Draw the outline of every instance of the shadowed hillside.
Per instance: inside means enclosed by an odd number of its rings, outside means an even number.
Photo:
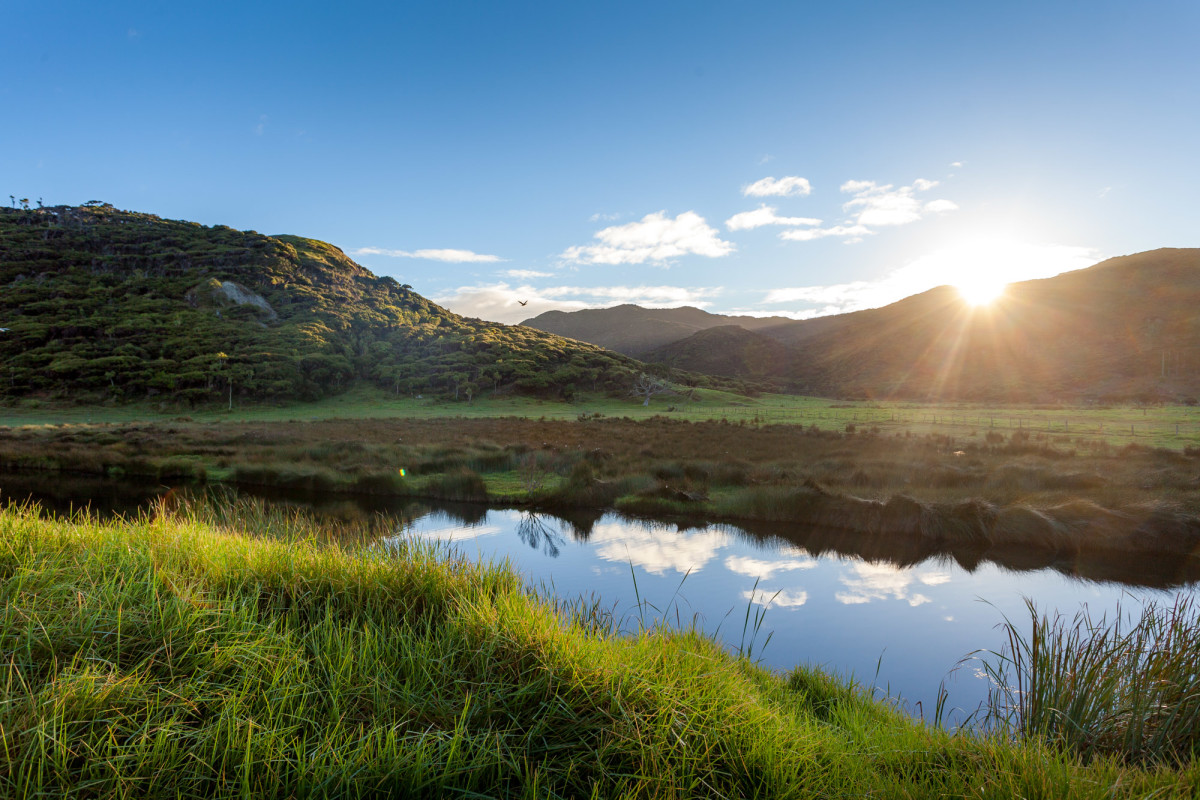
[[[788,358],[769,348],[747,351],[745,337],[694,339],[694,331],[644,354],[648,360],[667,362],[678,368],[729,374],[779,377],[793,391],[827,396],[896,397],[1028,402],[1099,399],[1188,400],[1200,395],[1200,249],[1162,249],[1111,259],[1086,269],[1047,279],[1011,284],[1003,297],[988,307],[972,309],[952,287],[940,287],[881,308],[807,320],[754,320],[753,329],[787,348]],[[561,315],[557,329],[570,336],[589,340],[582,326],[570,326],[569,319],[587,314],[589,327],[631,339],[642,334],[634,322],[666,332],[664,321],[689,312],[704,315],[706,322],[742,325],[743,318],[721,317],[690,309],[632,311],[625,306],[615,309]],[[780,363],[791,365],[776,373]]]
[[[744,379],[767,380],[785,376],[793,370],[794,351],[766,335],[745,329],[736,325],[724,325],[705,329],[683,339],[643,354],[641,358],[646,361],[708,374]]]
[[[313,399],[342,392],[353,381],[366,380],[399,394],[433,393],[465,400],[481,392],[501,390],[564,397],[580,390],[626,391],[640,365],[624,356],[532,329],[464,318],[449,312],[391,278],[376,277],[330,244],[295,236],[270,236],[122,211],[100,202],[82,206],[0,210],[0,329],[0,398],[43,395],[80,401],[119,400],[159,396],[190,403],[238,398]]]
[[[1109,260],[1088,269],[1010,285],[1002,298],[990,306],[974,309],[962,302],[954,288],[941,287],[883,308],[846,315],[838,327],[807,339],[792,375],[799,390],[820,393],[938,397],[1006,401],[1104,398],[1177,400],[1192,397],[1200,387],[1200,249],[1163,249]]]

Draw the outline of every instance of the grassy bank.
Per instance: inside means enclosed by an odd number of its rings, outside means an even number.
[[[0,796],[206,797],[441,796],[449,794],[526,797],[750,797],[872,796],[903,797],[1188,797],[1200,787],[1197,767],[1129,767],[1118,757],[1099,756],[1087,763],[1037,744],[945,732],[922,726],[813,670],[772,676],[689,630],[615,630],[611,621],[583,606],[534,600],[512,573],[406,544],[393,549],[364,547],[385,525],[331,531],[301,518],[244,507],[184,509],[125,523],[47,520],[28,508],[0,511],[0,686]]]

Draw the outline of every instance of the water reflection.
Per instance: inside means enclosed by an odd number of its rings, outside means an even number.
[[[530,547],[536,550],[540,548],[541,552],[550,557],[558,557],[560,553],[560,546],[565,543],[565,537],[559,530],[557,526],[548,515],[532,512],[522,512],[515,526],[515,530],[519,538]]]
[[[774,633],[762,663],[784,671],[802,662],[871,680],[915,704],[935,705],[939,683],[949,674],[952,703],[971,711],[986,694],[987,685],[970,668],[954,671],[962,657],[976,649],[998,649],[1001,643],[995,627],[1005,614],[1016,620],[1023,617],[1023,597],[1032,597],[1042,609],[1072,614],[1085,602],[1096,617],[1113,608],[1127,594],[1160,598],[1200,579],[1200,559],[1095,551],[1064,555],[1042,550],[1014,551],[978,547],[938,548],[930,540],[781,525],[706,525],[656,522],[594,512],[550,512],[358,497],[258,493],[277,503],[305,506],[341,519],[381,513],[410,521],[395,536],[447,541],[469,558],[510,561],[532,585],[553,586],[564,600],[585,596],[601,599],[618,616],[654,609],[667,622],[690,621],[737,648],[743,619],[765,612],[762,634]],[[97,480],[63,480],[63,476],[7,476],[0,472],[0,499],[34,494],[52,510],[89,504],[130,513],[168,488]]]

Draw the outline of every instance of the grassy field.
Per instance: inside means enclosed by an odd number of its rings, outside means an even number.
[[[12,407],[0,407],[0,426],[106,423],[161,422],[184,418],[200,422],[226,421],[239,422],[300,421],[340,419],[475,419],[499,417],[557,420],[570,420],[597,415],[641,419],[663,414],[679,419],[815,426],[827,430],[845,430],[846,425],[876,427],[881,433],[942,434],[966,441],[982,440],[990,432],[1009,434],[1014,431],[1077,440],[1171,448],[1200,447],[1200,406],[1010,406],[955,404],[926,404],[896,401],[838,401],[819,398],[766,394],[754,398],[713,390],[696,390],[692,397],[656,395],[646,407],[637,399],[584,394],[573,403],[517,396],[483,397],[471,403],[398,396],[362,384],[343,395],[317,402],[278,406],[271,405],[198,408],[182,412],[157,403],[99,407],[23,403]]]
[[[607,617],[587,604],[537,600],[503,567],[472,565],[446,552],[410,546],[370,547],[381,527],[327,529],[306,517],[247,505],[174,509],[129,522],[52,521],[25,507],[0,510],[0,797],[437,797],[451,795],[521,797],[900,797],[1045,798],[1194,797],[1200,789],[1200,766],[1100,752],[1085,761],[1070,750],[1008,732],[951,734],[919,723],[819,672],[801,668],[785,675],[770,674],[690,630],[648,629]]]

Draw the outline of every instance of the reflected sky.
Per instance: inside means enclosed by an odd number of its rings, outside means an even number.
[[[880,557],[872,542],[872,561],[830,548],[827,534],[814,554],[804,547],[805,533],[752,534],[729,525],[682,529],[669,524],[630,520],[612,513],[599,519],[585,536],[578,528],[551,515],[512,510],[489,510],[477,524],[464,524],[436,511],[413,522],[397,536],[449,541],[466,556],[484,560],[508,560],[532,585],[549,588],[561,597],[599,597],[621,620],[696,624],[735,649],[742,640],[744,622],[751,607],[766,614],[754,652],[764,666],[783,672],[798,664],[814,665],[877,687],[878,693],[900,698],[911,711],[933,707],[943,680],[960,718],[985,699],[988,687],[976,661],[963,660],[975,650],[999,650],[1004,640],[998,626],[1006,615],[1017,622],[1025,618],[1023,597],[1032,597],[1041,609],[1073,614],[1085,602],[1094,614],[1132,606],[1135,598],[1171,599],[1178,590],[1138,589],[1124,584],[1073,578],[1067,569],[1013,570],[985,560],[945,555],[914,559],[908,553],[893,563]]]

